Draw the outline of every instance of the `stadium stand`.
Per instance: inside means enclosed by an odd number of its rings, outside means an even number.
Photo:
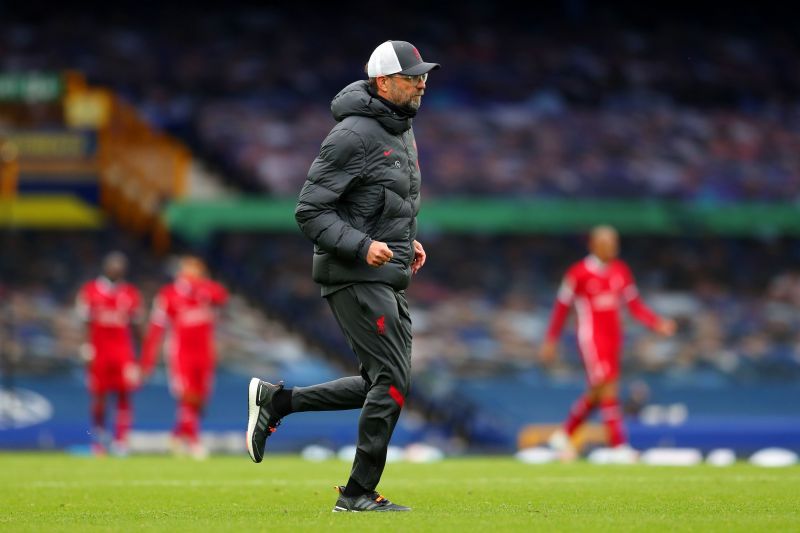
[[[426,198],[452,196],[631,198],[655,197],[702,203],[727,203],[739,201],[795,201],[800,195],[800,160],[797,148],[800,144],[796,115],[774,109],[746,113],[731,109],[706,111],[667,103],[643,106],[633,101],[588,110],[574,109],[561,100],[552,98],[511,105],[479,107],[444,107],[426,112],[414,125],[422,146],[420,163],[424,171],[423,192]],[[313,154],[332,123],[325,99],[295,115],[242,102],[210,103],[201,108],[196,128],[206,151],[223,160],[226,165],[275,196],[293,196],[300,188],[308,169],[308,154]],[[431,80],[431,94],[438,90],[435,79]]]
[[[410,32],[431,56],[441,57],[447,67],[431,79],[425,118],[418,121],[426,194],[626,196],[643,197],[654,195],[697,201],[792,200],[800,194],[797,121],[792,97],[800,87],[800,47],[791,32],[777,27],[767,36],[699,26],[668,25],[652,30],[607,19],[604,24],[539,27],[533,9],[516,10],[520,18],[491,17],[472,5]],[[333,94],[361,74],[345,57],[356,57],[384,37],[376,27],[342,37],[336,50],[321,45],[317,25],[332,23],[303,19],[303,31],[297,31],[293,12],[266,8],[231,12],[211,11],[189,26],[166,22],[184,17],[179,9],[162,13],[165,25],[183,29],[164,33],[137,19],[110,21],[102,32],[92,31],[93,19],[66,14],[39,25],[12,18],[2,20],[0,70],[57,70],[66,65],[83,71],[93,83],[105,84],[135,104],[152,125],[177,134],[218,164],[242,188],[294,195],[307,170],[308,162],[332,120],[325,109]],[[452,29],[469,24],[473,32],[454,35]]]
[[[424,113],[414,124],[420,143],[426,205],[461,198],[544,201],[586,199],[586,211],[604,217],[602,200],[625,200],[624,211],[656,214],[658,232],[636,219],[637,236],[623,235],[624,251],[648,300],[660,311],[680,318],[679,337],[660,341],[633,324],[628,330],[625,376],[649,383],[653,401],[688,404],[691,423],[708,428],[730,415],[784,416],[800,370],[800,255],[796,203],[800,197],[800,139],[796,96],[800,91],[800,50],[794,29],[777,22],[772,32],[755,35],[742,28],[703,23],[702,9],[693,24],[637,24],[620,17],[563,12],[559,23],[541,24],[534,7],[517,10],[514,19],[469,2],[461,10],[431,17],[405,35],[445,66],[431,78]],[[0,138],[35,126],[37,136],[28,146],[72,146],[69,193],[84,202],[72,212],[62,197],[57,212],[83,227],[106,228],[101,211],[112,215],[128,234],[107,229],[91,235],[7,233],[8,247],[23,255],[2,256],[4,303],[16,318],[15,342],[30,376],[44,371],[76,374],[64,399],[79,390],[68,306],[76,282],[97,267],[100,247],[121,244],[137,262],[136,276],[151,287],[164,275],[159,261],[133,235],[152,234],[160,251],[176,245],[205,255],[216,274],[248,299],[235,304],[222,329],[225,359],[212,426],[232,428],[228,399],[244,374],[254,373],[299,384],[354,368],[354,359],[310,277],[310,245],[297,234],[289,213],[266,229],[240,217],[237,231],[210,225],[203,238],[190,239],[169,219],[172,207],[182,208],[189,147],[236,189],[290,205],[332,120],[326,108],[333,94],[362,73],[353,61],[386,37],[379,26],[343,34],[329,47],[327,26],[353,22],[345,11],[317,21],[287,8],[210,9],[188,25],[180,8],[160,7],[158,25],[150,24],[147,15],[109,15],[98,31],[98,17],[68,12],[42,20],[22,11],[0,19],[0,73],[0,93],[35,71],[51,82],[62,78],[65,99],[78,94],[97,107],[107,95],[116,137],[69,129],[63,138],[50,130],[64,127],[61,108],[48,101],[12,107],[0,101]],[[441,438],[461,437],[480,449],[510,450],[523,423],[559,419],[583,379],[573,337],[566,336],[562,364],[548,374],[532,360],[563,268],[583,254],[584,242],[574,234],[590,222],[582,218],[577,225],[548,229],[547,236],[489,228],[451,233],[421,224],[426,244],[435,253],[410,290],[415,313],[415,385],[410,404],[430,414],[428,421]],[[730,224],[727,210],[755,205],[784,224],[761,225],[760,215],[742,215]],[[29,167],[18,188],[26,194],[39,192]],[[701,226],[692,207],[723,215]],[[157,154],[143,166],[130,147]],[[494,398],[506,417],[484,406],[486,396]],[[301,435],[282,441],[289,449],[309,437]],[[28,195],[17,202],[41,213]],[[152,428],[167,422],[150,411]],[[670,217],[661,217],[664,200],[671,201]],[[470,214],[450,210],[462,223]]]

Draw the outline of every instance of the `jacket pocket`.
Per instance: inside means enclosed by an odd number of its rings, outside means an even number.
[[[410,206],[406,200],[389,188],[384,188],[384,217],[395,218],[404,218],[410,216]]]
[[[384,198],[383,207],[376,223],[373,238],[379,240],[395,240],[402,239],[410,224],[412,208],[408,201],[390,189],[384,187]]]

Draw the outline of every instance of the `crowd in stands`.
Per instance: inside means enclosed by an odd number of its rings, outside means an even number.
[[[25,16],[23,7],[3,14],[0,48],[2,70],[79,68],[95,80],[107,83],[155,109],[171,107],[164,103],[220,96],[242,96],[276,103],[307,104],[307,98],[325,98],[362,73],[370,51],[387,37],[414,41],[426,57],[445,65],[437,75],[437,100],[482,105],[488,101],[522,101],[541,89],[551,91],[576,104],[599,105],[630,93],[706,106],[739,107],[794,99],[800,87],[800,48],[790,22],[754,31],[744,20],[737,27],[704,25],[698,17],[664,18],[655,27],[626,20],[618,7],[604,9],[610,17],[581,19],[550,13],[544,17],[540,6],[490,7],[468,2],[456,10],[428,4],[425,17],[388,32],[384,25],[365,24],[355,1],[351,9],[331,10],[323,16],[309,16],[302,7],[216,7],[188,13],[179,6],[162,6],[153,12],[83,12],[65,7],[57,16]]]
[[[640,109],[575,110],[550,100],[547,105],[536,103],[492,108],[424,109],[415,125],[423,174],[423,194],[426,198],[447,196],[653,198],[700,202],[800,200],[800,110],[782,115],[697,110],[668,104]],[[296,197],[323,139],[334,122],[324,106],[312,106],[291,115],[242,103],[225,102],[204,106],[196,125],[208,151],[273,195]],[[436,92],[435,81],[431,81],[431,92]]]
[[[778,27],[756,32],[666,21],[656,28],[645,28],[608,17],[541,17],[539,8],[491,9],[469,4],[435,17],[437,7],[428,7],[429,15],[401,35],[419,46],[425,57],[443,63],[443,68],[431,75],[422,113],[416,122],[426,195],[600,196],[659,197],[701,201],[800,199],[800,46],[795,32]],[[203,155],[215,160],[242,188],[295,196],[325,133],[334,124],[327,109],[331,97],[347,83],[364,76],[361,67],[376,44],[388,37],[381,25],[358,24],[359,31],[339,31],[332,46],[329,27],[351,27],[359,17],[345,11],[309,18],[301,10],[241,7],[230,10],[211,10],[186,24],[182,10],[163,8],[156,25],[148,17],[111,17],[99,26],[97,17],[68,13],[35,23],[10,16],[0,20],[0,71],[74,68],[85,72],[91,81],[110,85],[136,104],[149,120],[184,137]]]
[[[661,339],[628,319],[624,365],[626,375],[655,375],[676,380],[705,380],[712,383],[796,379],[800,374],[800,254],[796,242],[711,239],[649,239],[623,238],[623,257],[629,262],[646,301],[659,312],[679,320],[679,334],[673,339]],[[536,357],[550,315],[559,279],[570,263],[584,256],[585,242],[580,238],[429,236],[429,260],[408,291],[414,319],[413,372],[419,375],[471,375],[540,367]],[[310,274],[311,249],[301,236],[230,234],[220,237],[208,251],[220,273],[239,284],[242,289],[325,348],[355,362]],[[552,378],[581,379],[582,371],[573,327],[569,327],[561,344],[563,356],[556,367],[540,370]],[[463,254],[464,248],[481,252]]]

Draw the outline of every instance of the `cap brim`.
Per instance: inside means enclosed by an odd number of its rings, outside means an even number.
[[[440,68],[440,64],[432,63],[422,62],[418,64],[408,68],[399,72],[399,74],[408,75],[419,75],[424,74],[436,69]]]

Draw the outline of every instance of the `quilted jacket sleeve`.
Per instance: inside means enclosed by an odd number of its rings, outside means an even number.
[[[362,175],[366,162],[366,156],[364,143],[358,134],[348,129],[334,129],[323,142],[318,156],[311,165],[307,179],[300,193],[298,203],[295,210],[295,218],[302,232],[321,249],[342,258],[352,260],[365,258],[371,240],[368,235],[354,228],[339,216],[336,207],[340,198],[358,177]]]

